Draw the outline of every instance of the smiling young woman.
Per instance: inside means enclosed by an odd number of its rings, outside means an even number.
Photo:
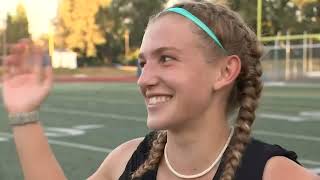
[[[130,179],[159,180],[191,179],[204,180],[212,179],[217,180],[275,180],[279,179],[302,180],[320,179],[298,164],[296,153],[286,150],[277,145],[271,145],[250,137],[251,127],[255,119],[255,113],[263,86],[261,79],[262,71],[260,61],[262,48],[255,35],[242,20],[238,14],[224,5],[211,3],[203,0],[195,0],[174,5],[151,18],[143,39],[140,51],[139,61],[143,71],[138,81],[138,85],[145,100],[148,113],[147,124],[153,131],[142,138],[132,140],[121,145],[108,155],[100,167],[89,179],[94,180],[104,179],[111,180],[119,179],[124,180]],[[21,42],[5,61],[6,70],[3,87],[4,102],[12,120],[13,130],[17,149],[26,179],[66,179],[60,167],[52,154],[37,117],[37,109],[49,93],[52,82],[52,72],[50,67],[44,67],[38,62],[32,67],[24,66],[25,55],[33,54],[39,62],[42,56],[40,51],[32,45]],[[232,113],[238,113],[233,123],[227,121]],[[31,51],[26,52],[24,45],[31,47]],[[26,92],[33,96],[25,96]]]

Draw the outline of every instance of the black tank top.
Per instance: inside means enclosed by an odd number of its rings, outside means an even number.
[[[283,156],[288,158],[294,161],[299,164],[297,161],[297,157],[296,153],[292,151],[288,151],[284,149],[278,145],[271,145],[252,138],[245,151],[242,160],[241,165],[236,172],[235,179],[233,180],[262,180],[264,168],[266,164],[269,159],[275,156]],[[131,180],[131,174],[147,159],[151,146],[152,141],[155,137],[155,133],[154,131],[146,135],[145,139],[140,143],[136,150],[132,155],[126,166],[126,167],[123,173],[118,180]],[[144,180],[156,180],[158,167],[153,170],[147,172],[139,179]],[[222,174],[223,170],[223,156],[222,160],[214,177],[213,176],[213,180],[219,180]]]

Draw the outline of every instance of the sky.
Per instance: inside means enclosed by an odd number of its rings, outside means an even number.
[[[35,38],[39,37],[41,34],[48,33],[51,21],[56,15],[59,0],[0,0],[0,29],[4,25],[7,12],[14,13],[15,11],[17,3],[21,3],[25,6],[27,13],[29,24],[29,31],[32,35]]]

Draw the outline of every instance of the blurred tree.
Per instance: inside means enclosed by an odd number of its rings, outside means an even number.
[[[29,38],[30,36],[30,34],[28,30],[28,20],[26,14],[25,8],[24,8],[23,4],[18,4],[16,8],[16,11],[14,15],[10,15],[10,14],[7,15],[6,26],[6,39],[7,43],[15,43],[20,39],[25,38]]]
[[[106,42],[106,40],[103,35],[103,33],[96,22],[96,16],[100,7],[106,7],[110,4],[111,0],[61,0],[58,11],[58,16],[55,23],[56,27],[56,32],[55,36],[56,42],[57,47],[66,49],[70,49],[75,51],[82,57],[95,57],[97,52],[96,51],[96,45],[102,44]]]
[[[308,4],[313,3],[318,1],[319,4],[319,1],[317,0],[290,0],[301,9],[302,7]]]
[[[148,0],[114,0],[109,7],[101,8],[96,17],[97,22],[103,31],[105,39],[108,39],[108,41],[97,46],[98,50],[98,55],[105,59],[106,62],[113,63],[122,61],[130,56],[124,57],[125,48],[124,37],[126,30],[129,30],[130,34],[130,47],[135,50],[129,52],[131,58],[132,58],[136,48],[139,48],[143,36],[144,30],[148,22],[149,17],[164,7],[168,0],[156,0],[152,1]],[[319,32],[319,0],[263,0],[263,18],[262,22],[263,36],[272,36],[280,32],[284,34],[289,31],[293,34],[301,34],[306,30],[309,32]],[[231,8],[239,12],[245,20],[254,31],[256,30],[257,15],[257,0],[252,1],[246,0],[224,0],[229,2]]]
[[[130,46],[139,47],[144,34],[144,30],[146,27],[150,16],[160,11],[164,6],[167,0],[151,0],[153,1],[147,0],[114,0],[111,5],[110,10],[114,18],[116,18],[116,23],[120,23],[122,27],[118,30],[124,35],[126,29],[130,30]],[[120,25],[115,25],[118,26]]]
[[[139,48],[143,37],[144,31],[147,25],[150,16],[159,11],[163,8],[167,0],[114,0],[109,7],[101,8],[97,16],[97,22],[103,30],[105,38],[109,40],[102,45],[96,47],[100,50],[98,54],[104,58],[106,62],[111,63],[127,63],[128,59],[125,58],[135,59],[131,54],[136,54],[136,49]],[[130,39],[129,43],[131,51],[128,52],[127,57],[124,56],[125,52],[125,38],[126,30],[129,34],[126,40]],[[135,62],[129,62],[133,64]]]
[[[300,31],[306,31],[309,33],[319,33],[320,31],[320,0],[310,0],[306,3],[301,5],[299,5],[299,11],[301,11],[301,21],[303,22],[304,26],[299,28],[302,30]]]
[[[239,13],[253,30],[256,30],[257,18],[256,20],[257,8],[257,0],[251,1],[253,0],[229,0],[231,8]]]
[[[122,26],[121,22],[116,23],[117,17],[114,17],[114,14],[111,13],[111,8],[109,7],[101,7],[98,12],[96,18],[96,20],[104,34],[104,38],[108,40],[104,43],[99,45],[97,45],[97,54],[100,59],[103,59],[104,63],[109,65],[113,63],[117,63],[118,57],[122,52],[124,48],[123,42],[123,38],[120,30]]]
[[[262,31],[263,29],[262,36],[271,36],[275,35],[279,32],[286,34],[287,30],[293,34],[301,34],[305,31],[312,32],[319,32],[319,12],[320,0],[262,0],[263,2]],[[257,6],[257,0],[252,1],[246,0],[229,0],[232,9],[233,9],[240,13],[247,23],[251,26],[253,30],[256,30]]]
[[[263,21],[262,25],[263,33],[264,36],[271,36],[276,35],[279,31],[283,34],[287,34],[287,31],[292,33],[293,34],[299,33],[297,27],[301,26],[296,15],[296,13],[298,9],[290,0],[284,0],[276,1],[268,0],[263,2]]]
[[[163,8],[167,0],[113,0],[109,8],[105,8],[101,9],[97,17],[99,23],[103,28],[105,33],[105,37],[109,39],[106,43],[99,47],[102,51],[104,55],[108,58],[109,62],[117,63],[119,62],[123,63],[126,58],[134,58],[131,54],[136,54],[136,49],[139,48],[143,37],[144,31],[147,25],[150,16],[159,11]],[[125,49],[125,36],[126,32],[129,33],[128,39],[130,39],[129,44],[132,51],[128,51],[128,57],[124,57]]]

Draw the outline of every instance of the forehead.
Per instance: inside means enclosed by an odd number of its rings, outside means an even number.
[[[187,51],[191,49],[195,50],[195,48],[199,42],[198,36],[195,32],[196,28],[189,20],[179,15],[170,13],[170,14],[164,16],[157,19],[148,26],[145,33],[141,46],[141,51],[148,52],[158,48],[165,47],[173,47],[183,51]]]

